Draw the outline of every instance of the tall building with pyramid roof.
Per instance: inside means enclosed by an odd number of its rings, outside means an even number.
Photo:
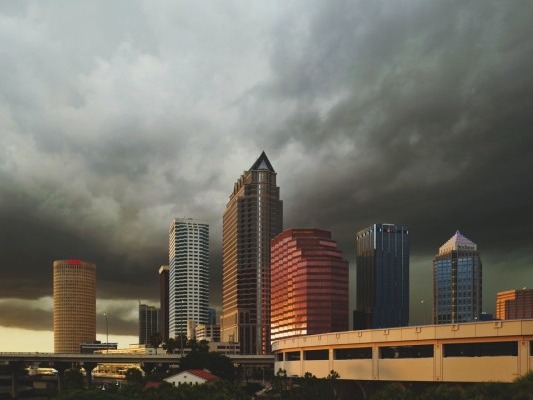
[[[458,231],[450,239],[440,247],[433,263],[433,322],[437,324],[468,322],[479,319],[482,311],[482,264],[477,245]]]
[[[249,170],[244,172],[235,183],[223,216],[223,291],[221,323],[221,341],[226,342],[234,342],[239,344],[241,354],[270,354],[270,241],[282,231],[283,205],[280,199],[280,190],[276,183],[276,173],[266,154],[262,153]]]

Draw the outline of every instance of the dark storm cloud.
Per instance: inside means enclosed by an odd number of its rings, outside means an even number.
[[[0,269],[0,293],[3,298],[33,299],[51,295],[53,259],[78,258],[97,263],[99,299],[125,301],[125,307],[113,310],[117,332],[135,333],[129,318],[123,317],[137,298],[158,301],[157,269],[168,262],[168,225],[174,216],[206,219],[211,226],[212,305],[221,305],[221,216],[234,182],[265,149],[277,172],[285,209],[285,225],[331,229],[354,270],[353,238],[357,229],[376,222],[404,223],[412,227],[413,297],[430,299],[427,270],[436,251],[458,229],[480,246],[486,272],[486,302],[492,302],[499,283],[515,287],[532,286],[530,228],[526,222],[533,196],[528,174],[533,168],[529,151],[533,121],[533,41],[533,6],[493,1],[406,1],[321,1],[247,7],[235,0],[223,8],[169,3],[159,10],[139,2],[127,7],[95,3],[81,5],[28,3],[0,8],[0,69]],[[24,326],[42,330],[42,323],[25,322]]]

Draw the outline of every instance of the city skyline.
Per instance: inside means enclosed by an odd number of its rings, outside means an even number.
[[[350,312],[355,308],[355,232],[371,224],[389,221],[411,227],[411,323],[422,322],[424,306],[431,310],[432,263],[437,248],[458,229],[483,249],[483,311],[495,312],[496,292],[533,286],[531,232],[527,217],[533,197],[529,176],[533,163],[528,151],[532,140],[533,46],[530,42],[533,4],[489,1],[448,4],[410,0],[400,3],[380,0],[374,2],[304,1],[205,7],[194,2],[148,7],[139,1],[123,4],[15,2],[0,5],[0,44],[4,50],[0,80],[0,303],[0,341],[3,351],[53,348],[51,263],[57,259],[86,259],[98,265],[97,300],[97,340],[105,333],[104,311],[109,315],[110,340],[125,345],[137,335],[137,302],[158,305],[158,267],[168,263],[168,221],[177,216],[204,219],[210,226],[211,306],[221,310],[222,216],[233,182],[263,149],[275,165],[284,203],[284,228],[301,227],[330,230],[350,265]],[[122,15],[120,26],[113,16]]]

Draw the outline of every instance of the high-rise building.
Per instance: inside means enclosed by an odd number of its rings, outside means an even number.
[[[139,344],[146,345],[153,345],[152,340],[155,334],[160,334],[160,311],[157,307],[144,304],[139,304]]]
[[[315,229],[287,229],[272,240],[271,251],[271,341],[295,336],[344,331],[348,330],[349,320],[349,298],[348,263],[343,257],[342,251],[337,248],[337,243],[331,239],[331,232]]]
[[[433,295],[434,299],[433,310],[433,323],[438,324],[468,322],[479,320],[482,312],[482,264],[480,256],[477,250],[477,245],[457,231],[440,249],[433,262]]]
[[[213,325],[217,323],[217,314],[215,309],[214,308],[210,308],[208,311],[209,318],[208,319],[208,323],[211,325]]]
[[[53,264],[53,288],[54,310],[53,322],[54,330],[54,353],[80,353],[82,343],[94,342],[96,338],[96,268],[95,264],[78,260],[55,260]]]
[[[282,231],[283,205],[280,199],[280,190],[276,183],[276,174],[264,151],[249,170],[244,172],[235,184],[224,213],[223,220],[223,306],[221,318],[221,338],[223,342],[239,343],[241,354],[268,354],[270,350],[270,240]]]
[[[188,320],[203,324],[208,323],[209,281],[209,225],[204,221],[192,219],[177,218],[172,221],[169,232],[169,337],[174,338],[180,335],[187,335]]]
[[[405,226],[390,224],[373,224],[356,233],[356,309],[354,313],[354,328],[358,330],[407,326],[409,321],[409,264],[410,242],[409,229]]]
[[[159,330],[163,342],[167,342],[169,335],[169,266],[164,265],[160,267],[159,272],[160,298],[160,326]]]
[[[533,289],[528,289],[525,288],[517,290],[510,290],[497,293],[496,310],[496,318],[500,320],[511,319],[533,319]]]

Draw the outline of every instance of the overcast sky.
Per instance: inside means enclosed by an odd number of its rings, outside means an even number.
[[[265,150],[278,175],[284,207],[284,227],[330,229],[350,263],[352,304],[355,297],[355,232],[370,223],[389,222],[408,225],[411,230],[411,323],[422,323],[422,301],[431,302],[433,256],[457,229],[477,244],[483,259],[484,310],[494,312],[496,291],[533,286],[532,224],[533,32],[533,3],[518,0],[428,1],[424,0],[320,1],[73,1],[0,2],[0,350],[52,350],[52,262],[56,259],[81,259],[97,263],[98,313],[110,313],[110,332],[130,342],[137,333],[137,300],[158,304],[158,267],[168,263],[168,227],[174,216],[206,219],[211,229],[211,303],[214,308],[221,304],[221,226],[223,210],[236,180]],[[102,317],[98,323],[99,338],[105,329]]]

